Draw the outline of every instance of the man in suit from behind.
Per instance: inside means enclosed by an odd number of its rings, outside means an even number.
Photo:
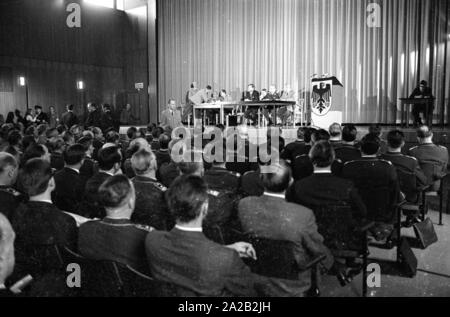
[[[20,204],[16,211],[11,217],[11,223],[17,237],[15,245],[17,253],[16,254],[18,264],[24,271],[31,270],[32,273],[36,268],[30,253],[37,245],[49,244],[49,241],[61,247],[66,246],[73,250],[77,250],[77,239],[78,231],[75,219],[63,212],[52,203],[51,194],[55,187],[55,183],[50,163],[38,158],[27,161],[19,175],[18,182],[19,186],[23,192],[29,196],[29,201],[25,203]]]
[[[230,246],[222,246],[207,239],[203,234],[202,223],[208,212],[208,189],[206,184],[199,176],[189,175],[183,175],[176,179],[167,193],[166,197],[170,212],[174,215],[176,222],[175,228],[169,232],[154,231],[149,233],[146,240],[146,250],[152,276],[159,280],[173,284],[202,296],[211,296],[215,297],[227,295],[240,296],[253,296],[257,295],[256,289],[265,286],[266,279],[253,274],[240,258],[243,257],[256,258],[254,250],[250,244],[241,242]]]
[[[415,175],[415,188],[402,187],[402,183],[400,183],[400,188],[407,201],[414,204],[418,202],[421,190],[427,186],[427,178],[420,167],[418,160],[411,156],[404,155],[401,151],[405,144],[405,137],[402,131],[398,130],[392,130],[387,134],[388,147],[388,151],[384,154],[380,156],[383,159],[391,162],[396,167],[399,178],[404,173]],[[407,223],[411,224],[418,221],[417,217],[418,215],[418,211],[416,212],[410,212],[407,216]]]
[[[427,172],[424,171],[428,179],[428,183],[433,185],[433,190],[438,190],[441,178],[446,175],[447,167],[449,160],[449,156],[448,151],[445,147],[437,145],[433,143],[433,134],[429,127],[423,126],[417,130],[417,138],[419,145],[414,147],[409,150],[409,155],[414,157],[418,160],[420,165],[422,166],[427,163],[434,164],[433,171]]]
[[[79,122],[78,117],[74,114],[73,109],[74,109],[74,105],[71,104],[66,106],[67,112],[62,115],[61,122],[64,125],[69,129],[73,126],[79,124]]]
[[[56,186],[54,193],[53,191],[55,205],[61,210],[73,213],[77,212],[80,199],[84,191],[84,181],[80,173],[80,169],[84,162],[85,156],[85,148],[80,144],[75,144],[64,151],[63,155],[65,164],[64,168],[56,173],[54,177]]]
[[[338,159],[344,164],[349,161],[357,160],[361,158],[361,153],[359,149],[355,145],[356,140],[357,136],[357,131],[356,127],[352,124],[348,124],[343,127],[342,132],[342,141],[339,145],[334,145],[335,155],[336,153],[336,159]]]
[[[161,113],[161,122],[160,126],[165,130],[168,129],[173,130],[178,127],[182,126],[181,112],[180,111],[176,109],[176,102],[173,98],[168,101],[167,109]]]
[[[239,202],[238,210],[240,222],[244,232],[256,237],[281,241],[292,241],[295,245],[295,257],[297,260],[299,271],[299,279],[294,281],[282,281],[283,288],[286,292],[288,296],[303,296],[306,291],[311,287],[310,282],[310,270],[301,269],[316,256],[326,255],[325,265],[329,270],[334,262],[333,256],[323,243],[323,237],[319,234],[314,214],[312,210],[300,205],[290,203],[285,200],[285,192],[292,180],[290,169],[284,161],[271,165],[272,172],[260,174],[265,190],[263,196],[259,197],[249,197],[245,198]]]
[[[136,200],[134,187],[130,180],[124,175],[115,175],[104,182],[99,189],[99,199],[106,211],[106,217],[101,220],[90,221],[85,223],[80,226],[79,239],[79,249],[81,254],[89,259],[98,260],[114,261],[122,264],[129,265],[140,272],[147,273],[148,269],[148,265],[145,259],[145,241],[147,234],[154,229],[150,227],[133,223],[130,219],[134,211]]]
[[[88,115],[86,120],[85,125],[86,128],[91,127],[96,127],[101,128],[102,123],[101,119],[102,115],[99,109],[98,111],[98,106],[94,103],[89,103],[87,107],[88,107]]]
[[[132,220],[136,223],[152,226],[154,228],[158,230],[163,230],[172,229],[173,225],[173,222],[168,212],[166,203],[164,197],[167,188],[156,180],[156,175],[157,167],[158,167],[155,155],[147,149],[141,149],[132,156],[131,161],[131,165],[136,175],[132,180],[135,187],[136,195],[136,207],[132,217]]]
[[[99,203],[98,194],[98,190],[102,183],[116,174],[122,173],[120,168],[122,160],[122,156],[118,147],[112,146],[100,150],[98,154],[98,161],[99,171],[88,180],[85,187],[83,198],[83,202],[79,204],[78,213],[82,216],[89,218],[103,218],[105,215],[105,210]]]

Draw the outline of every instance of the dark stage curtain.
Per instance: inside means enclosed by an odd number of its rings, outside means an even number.
[[[167,99],[173,97],[182,103],[190,82],[197,81],[201,87],[211,84],[214,90],[227,89],[236,99],[249,83],[255,83],[259,91],[274,83],[280,90],[288,82],[297,91],[300,99],[309,99],[310,79],[312,74],[328,74],[337,76],[345,87],[344,122],[367,123],[394,123],[400,119],[398,98],[408,96],[422,78],[429,81],[437,98],[435,117],[436,122],[440,121],[442,111],[447,108],[450,91],[450,60],[448,50],[450,36],[448,0],[213,0],[159,0],[158,4],[159,78],[159,107],[163,107]],[[369,6],[370,2],[379,4],[381,27],[369,27],[366,21],[376,13]]]

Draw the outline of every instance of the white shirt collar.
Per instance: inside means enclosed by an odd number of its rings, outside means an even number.
[[[114,174],[107,171],[103,171],[103,170],[99,172],[112,176],[114,176]]]
[[[179,230],[189,232],[203,232],[203,230],[200,226],[200,228],[194,228],[186,227],[178,225],[175,225],[175,229],[176,228]]]
[[[315,169],[314,174],[330,174],[333,172],[330,170],[316,170]]]
[[[280,194],[272,193],[264,192],[264,195],[277,198],[285,199],[285,194],[283,193],[284,194]]]
[[[30,200],[30,202],[34,202],[47,203],[52,204],[54,203],[50,200],[43,199],[41,200]]]
[[[74,171],[78,174],[80,174],[80,173],[79,169],[77,169],[70,167],[67,166],[65,167]]]

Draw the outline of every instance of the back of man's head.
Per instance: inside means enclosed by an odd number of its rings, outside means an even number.
[[[78,144],[81,144],[83,147],[85,152],[88,152],[91,147],[93,144],[93,138],[89,137],[82,137],[82,138],[78,140]]]
[[[104,206],[106,210],[113,210],[120,209],[124,207],[130,207],[128,208],[131,212],[134,209],[135,193],[133,185],[129,179],[124,175],[115,175],[115,176],[108,178],[100,187],[98,191],[99,195],[99,199],[102,206]]]
[[[22,169],[19,174],[19,178],[18,183],[21,190],[29,196],[32,197],[37,196],[46,192],[49,186],[50,180],[52,179],[53,175],[52,169],[50,163],[41,159],[31,159],[26,163]]]
[[[356,126],[352,124],[348,124],[343,127],[342,136],[343,141],[348,143],[353,142],[356,140],[357,136],[357,130]]]
[[[339,137],[342,133],[342,129],[341,125],[337,123],[333,123],[329,128],[329,133],[331,137]]]
[[[289,166],[282,160],[278,163],[270,165],[270,173],[262,173],[260,177],[261,177],[262,183],[266,191],[276,193],[282,193],[286,191],[290,183],[291,179],[291,170]]]
[[[377,124],[373,124],[369,126],[369,134],[374,134],[379,137],[381,137],[381,132],[382,134],[381,127]]]
[[[309,156],[313,165],[320,168],[325,168],[331,166],[335,159],[335,153],[333,148],[330,143],[331,142],[325,141],[318,141],[320,142],[316,142],[310,151]]]
[[[192,175],[203,176],[204,169],[203,154],[202,152],[198,151],[188,151],[184,153],[183,154],[180,161],[179,161],[177,165],[180,172],[184,175]]]
[[[128,139],[132,140],[132,139],[136,138],[137,131],[138,131],[136,127],[130,127],[127,131],[127,135]]]
[[[11,186],[15,181],[15,178],[17,173],[16,171],[18,167],[18,163],[15,157],[12,155],[8,153],[4,152],[0,152],[0,180],[4,183],[3,185]]]
[[[330,139],[330,135],[327,130],[321,129],[313,132],[312,137],[312,142],[315,143],[321,141],[329,141]]]
[[[152,171],[156,172],[157,166],[156,158],[154,154],[150,151],[146,149],[141,149],[134,154],[131,159],[131,164],[134,171],[136,175],[143,175]]]
[[[161,134],[159,138],[160,149],[163,150],[167,150],[169,146],[170,140],[171,142],[171,137],[168,135],[164,133],[165,134]]]
[[[417,138],[422,141],[429,139],[433,137],[433,134],[430,128],[429,127],[424,125],[425,126],[421,126],[417,131]]]
[[[182,175],[173,182],[166,194],[166,200],[170,211],[177,221],[181,223],[189,223],[199,218],[202,214],[202,212],[206,212],[205,207],[208,203],[207,184],[201,177],[193,175]]]
[[[303,128],[299,128],[297,131],[297,139],[300,140],[304,140],[305,136],[304,130]]]
[[[373,133],[368,133],[361,141],[361,150],[363,154],[368,155],[376,155],[378,152],[380,148],[380,143],[381,141],[378,135]]]
[[[104,171],[108,171],[114,168],[115,165],[121,163],[122,157],[120,153],[119,148],[115,146],[111,147],[109,147],[102,149],[98,152],[98,161],[99,169]]]
[[[397,149],[401,148],[404,144],[404,141],[405,137],[403,132],[399,130],[392,130],[388,133],[387,138],[388,146],[393,149]]]
[[[106,143],[110,143],[115,144],[120,140],[120,138],[119,134],[115,131],[110,131],[106,133],[105,138]]]
[[[312,138],[312,134],[317,130],[313,128],[304,128],[304,139],[305,143],[310,143]]]
[[[86,155],[85,147],[83,145],[79,144],[75,144],[66,149],[63,154],[64,161],[67,166],[74,166],[79,164],[81,165]]]

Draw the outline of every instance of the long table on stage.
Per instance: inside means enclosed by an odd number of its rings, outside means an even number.
[[[421,104],[425,104],[426,106],[426,124],[427,126],[431,126],[433,121],[433,115],[429,113],[429,108],[433,106],[435,99],[436,98],[400,98],[401,106],[401,126],[404,127],[409,128],[410,114],[410,109],[405,109],[407,104],[408,105]]]
[[[295,101],[272,100],[274,101],[245,102],[220,102],[204,104],[200,104],[194,105],[194,115],[197,110],[203,112],[207,110],[219,110],[220,123],[226,125],[225,118],[225,109],[235,111],[239,108],[245,107],[245,109],[252,107],[258,107],[258,122],[261,122],[261,108],[269,107],[273,107],[275,112],[274,117],[277,118],[277,109],[283,107],[290,106],[294,106],[298,103]]]

